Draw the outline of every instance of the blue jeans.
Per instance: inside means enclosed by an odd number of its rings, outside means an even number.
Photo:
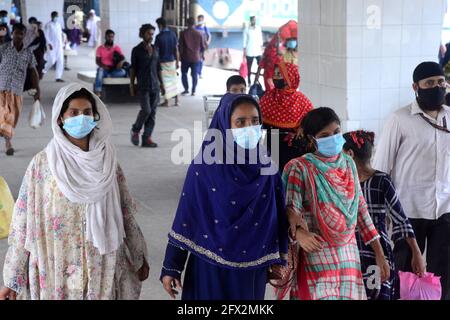
[[[200,62],[195,63],[183,62],[183,60],[181,64],[182,80],[183,86],[185,90],[185,91],[189,91],[189,85],[187,77],[187,72],[188,74],[189,69],[191,69],[192,85],[192,92],[195,94],[198,81],[198,73]]]
[[[97,92],[101,92],[102,90],[103,83],[103,79],[108,77],[113,78],[117,78],[126,77],[127,73],[124,69],[119,69],[111,70],[109,71],[102,68],[98,68],[94,87],[94,91]]]

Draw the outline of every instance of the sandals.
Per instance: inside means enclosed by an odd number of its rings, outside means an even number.
[[[9,148],[8,150],[7,148],[6,155],[9,156],[13,156],[15,151],[13,148]]]

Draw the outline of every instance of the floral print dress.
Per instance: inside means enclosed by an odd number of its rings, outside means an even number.
[[[126,236],[120,248],[115,252],[103,255],[86,239],[86,204],[71,203],[59,190],[49,167],[46,152],[42,151],[30,163],[23,181],[15,207],[9,238],[9,248],[6,256],[3,274],[5,286],[17,292],[19,299],[46,300],[76,300],[139,299],[141,286],[137,273],[147,258],[147,247],[143,236],[134,216],[136,212],[136,206],[129,193],[122,170],[118,167],[117,172]]]

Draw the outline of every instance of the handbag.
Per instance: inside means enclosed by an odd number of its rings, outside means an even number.
[[[40,128],[43,124],[46,117],[44,110],[39,100],[36,100],[33,104],[31,111],[29,115],[29,124],[31,128],[35,129]]]
[[[0,239],[8,237],[13,212],[14,204],[14,200],[10,190],[5,180],[0,175]]]
[[[286,289],[291,286],[293,279],[294,281],[296,271],[298,266],[299,258],[299,247],[297,242],[293,242],[288,245],[288,260],[286,266],[282,266],[281,271],[281,278],[277,279],[269,279],[270,284],[277,289]]]
[[[257,81],[250,87],[249,91],[249,95],[253,96],[254,97],[259,99],[263,97],[264,93],[265,93],[260,83]]]
[[[119,69],[118,65],[125,60],[125,57],[123,55],[116,51],[114,51],[113,56],[113,60],[114,68]]]
[[[240,76],[244,78],[244,79],[247,78],[248,74],[248,68],[247,63],[245,58],[244,58],[240,66],[239,72]]]

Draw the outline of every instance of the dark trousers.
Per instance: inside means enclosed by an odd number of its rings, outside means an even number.
[[[409,219],[415,232],[418,245],[422,253],[426,250],[427,271],[441,277],[442,291],[442,300],[450,300],[450,213],[448,213],[437,220],[413,219]],[[401,271],[411,272],[411,260],[412,256],[411,251],[405,240],[399,240],[394,247],[394,256],[397,269]]]
[[[151,137],[155,126],[156,114],[157,107],[159,103],[160,97],[159,92],[139,90],[139,96],[141,108],[136,121],[132,128],[133,132],[140,132],[143,126],[144,130],[143,137]]]
[[[187,74],[190,68],[191,69],[192,85],[192,92],[195,94],[198,81],[198,73],[200,62],[195,63],[183,62],[183,60],[181,64],[182,80],[183,86],[185,91],[189,91],[189,85],[187,75]]]
[[[258,67],[259,65],[261,60],[261,56],[253,57],[246,56],[247,61],[248,75],[248,85],[250,86],[252,85],[251,80],[251,72],[254,59],[256,59]]]

